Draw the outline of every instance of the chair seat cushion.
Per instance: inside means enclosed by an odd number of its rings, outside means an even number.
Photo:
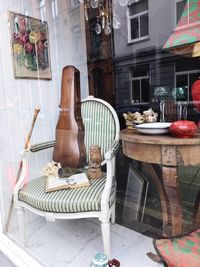
[[[23,187],[19,192],[19,200],[24,202],[35,208],[40,210],[49,212],[66,213],[70,213],[92,211],[100,211],[101,207],[101,196],[105,185],[106,179],[106,174],[100,179],[95,179],[91,180],[91,186],[73,189],[68,189],[62,190],[46,193],[45,188],[46,177],[40,177],[30,182]],[[114,203],[115,197],[115,193],[116,183],[113,183],[110,196],[110,206]]]

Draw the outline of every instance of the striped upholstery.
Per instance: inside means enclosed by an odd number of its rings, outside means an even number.
[[[115,137],[116,131],[115,122],[112,114],[109,108],[107,107],[102,103],[88,100],[89,101],[82,102],[81,109],[82,116],[85,128],[85,142],[87,158],[87,162],[89,159],[89,150],[91,145],[98,145],[101,147],[102,157],[103,157],[106,151],[113,145]]]
[[[95,179],[91,180],[91,186],[87,187],[74,189],[60,190],[54,192],[46,193],[45,190],[45,183],[46,177],[40,177],[30,182],[22,188],[19,192],[19,200],[24,202],[37,209],[44,211],[51,212],[64,213],[68,212],[73,213],[77,212],[94,211],[100,211],[100,205],[102,192],[105,184],[106,178],[106,174],[102,179]],[[113,184],[110,197],[110,207],[114,203],[115,197],[115,192],[116,184]]]

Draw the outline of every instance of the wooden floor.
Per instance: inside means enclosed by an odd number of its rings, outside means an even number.
[[[11,263],[13,262],[11,262],[4,256],[5,255],[0,252],[0,266],[3,267],[14,267],[16,266]]]

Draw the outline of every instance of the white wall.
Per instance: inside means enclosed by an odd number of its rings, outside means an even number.
[[[2,216],[5,222],[12,190],[17,171],[20,158],[19,152],[23,149],[26,135],[28,134],[35,106],[41,108],[31,139],[31,144],[54,139],[55,129],[59,112],[59,106],[61,86],[61,80],[62,68],[66,65],[74,65],[81,71],[81,94],[83,98],[88,95],[86,55],[84,32],[84,23],[80,23],[80,16],[74,21],[71,20],[71,16],[67,7],[68,0],[58,0],[58,18],[52,19],[50,0],[46,0],[46,16],[45,20],[48,22],[49,32],[50,57],[52,73],[52,80],[15,79],[13,73],[8,16],[8,10],[24,14],[28,11],[28,15],[36,18],[40,18],[37,0],[0,0],[0,34],[1,38],[0,47],[0,79],[1,83],[0,90],[0,120],[1,124],[0,137],[0,161],[2,168],[1,177],[3,186],[0,190],[2,190],[4,199],[3,208],[4,210]],[[41,167],[42,163],[40,158],[35,158],[33,167],[37,172],[41,171]],[[78,33],[78,47],[81,51],[74,50],[73,46],[77,39]],[[44,161],[46,163],[48,155],[45,153]],[[15,224],[15,216],[12,224]]]

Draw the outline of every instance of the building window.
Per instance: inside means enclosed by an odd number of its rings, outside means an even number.
[[[176,0],[176,23],[178,27],[184,27],[190,24],[195,23],[199,23],[199,16],[200,10],[199,1],[189,0]]]
[[[45,19],[45,12],[46,14],[45,5],[45,0],[41,0],[39,3],[39,9],[41,20],[44,21]]]
[[[128,7],[128,41],[130,42],[142,40],[148,38],[149,34],[149,17],[148,4],[148,0],[142,0],[138,2],[133,4]]]
[[[89,58],[95,58],[100,56],[100,50],[101,40],[101,36],[100,34],[96,34],[95,28],[96,26],[96,20],[91,20],[90,23],[90,41],[91,51],[89,56],[91,57]]]
[[[94,87],[95,97],[99,98],[103,98],[104,86],[104,74],[102,69],[98,68],[97,68],[93,70],[93,75]]]
[[[199,79],[200,74],[200,70],[191,70],[193,71],[188,71],[176,72],[176,88],[182,88],[183,93],[183,97],[182,99],[178,99],[176,100],[187,101],[192,101],[191,92],[192,85],[195,81]]]
[[[70,0],[70,8],[74,8],[78,6],[80,4],[79,0]]]
[[[51,6],[52,16],[53,18],[57,18],[58,16],[58,7],[57,0],[51,0]]]
[[[137,67],[131,70],[131,103],[141,103],[148,102],[149,100],[149,67],[150,66],[147,65],[143,66]]]
[[[73,53],[73,57],[77,59],[81,57],[82,55],[82,51],[81,44],[80,39],[81,41],[81,34],[80,27],[76,26],[78,27],[73,28],[72,33],[72,41],[73,47],[72,45]]]

